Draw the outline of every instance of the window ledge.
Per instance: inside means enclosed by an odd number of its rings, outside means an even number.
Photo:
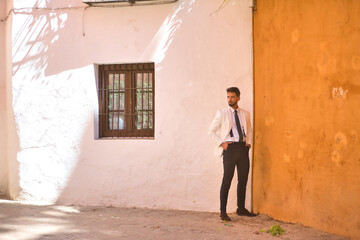
[[[155,140],[155,137],[102,137],[100,138],[95,138],[95,140],[102,140],[106,141],[115,140],[132,140],[130,141],[137,140]]]
[[[154,5],[172,3],[178,1],[176,0],[83,0],[83,3],[85,3],[91,6],[101,7],[104,6],[104,7],[109,6],[133,6],[150,5]]]

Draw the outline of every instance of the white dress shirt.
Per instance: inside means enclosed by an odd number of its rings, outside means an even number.
[[[231,107],[229,105],[228,109],[229,108],[231,112],[232,129],[233,137],[230,136],[230,132],[226,139],[226,142],[239,142],[239,133],[236,124],[235,116],[234,111],[236,111]],[[236,110],[237,110],[237,114],[239,119],[240,125],[242,132],[243,137],[243,141],[245,141],[246,137],[245,131],[244,128],[244,124],[241,122],[243,121],[241,116],[240,113],[240,109],[239,106]]]

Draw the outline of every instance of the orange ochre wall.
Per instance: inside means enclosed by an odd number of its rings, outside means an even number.
[[[360,239],[360,19],[360,0],[258,0],[257,9],[254,13],[254,71],[255,97],[254,126],[255,132],[253,182],[253,210],[284,221],[295,222],[354,239]]]

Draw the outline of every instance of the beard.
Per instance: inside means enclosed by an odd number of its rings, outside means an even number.
[[[228,104],[230,107],[234,107],[236,104],[237,103],[233,103],[229,102]]]

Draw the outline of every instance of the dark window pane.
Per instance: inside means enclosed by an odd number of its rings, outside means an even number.
[[[120,93],[120,100],[119,98],[120,102],[120,110],[124,111],[125,107],[125,93]]]
[[[139,73],[137,73],[136,76],[136,88],[141,89],[142,87],[143,82],[141,81],[143,81],[142,78],[143,74]]]
[[[146,88],[148,88],[149,82],[148,84],[149,80],[148,77],[149,79],[148,73],[144,73],[146,74],[143,74],[143,86],[144,90]]]
[[[148,110],[149,108],[149,103],[148,100],[149,102],[148,96],[149,98],[148,93],[144,92],[143,95],[143,108],[144,110]]]
[[[120,89],[124,89],[125,87],[125,74],[120,74]]]
[[[119,123],[119,118],[117,114],[114,114],[113,119],[113,128],[114,130],[118,129]]]
[[[136,123],[136,128],[138,129],[142,129],[142,115],[141,114],[137,114],[136,117],[136,121],[135,125]]]
[[[121,130],[125,129],[125,118],[123,114],[122,114],[120,115],[119,116],[119,121],[118,119],[119,125],[119,129],[123,129]]]
[[[149,124],[147,112],[144,112],[143,119],[143,127],[144,129],[148,129]]]
[[[149,94],[149,110],[153,110],[153,94],[151,91]]]
[[[151,73],[149,73],[149,88],[152,89],[152,88],[153,74]]]
[[[109,90],[113,90],[114,82],[114,74],[109,74],[108,77],[109,75],[109,79],[108,88]]]
[[[108,110],[110,111],[114,109],[113,102],[114,104],[113,99],[113,93],[109,93],[108,96]]]
[[[110,114],[108,116],[108,124],[109,130],[112,130],[113,128],[113,116],[114,115]]]
[[[119,97],[119,93],[114,93],[114,110],[119,110],[120,101],[119,103],[120,100]]]
[[[118,90],[119,88],[119,84],[120,78],[119,74],[115,74],[114,85],[114,90]]]
[[[150,112],[149,117],[149,129],[153,129],[153,117],[152,112]]]
[[[142,110],[142,95],[140,90],[137,90],[136,93],[136,110]]]

